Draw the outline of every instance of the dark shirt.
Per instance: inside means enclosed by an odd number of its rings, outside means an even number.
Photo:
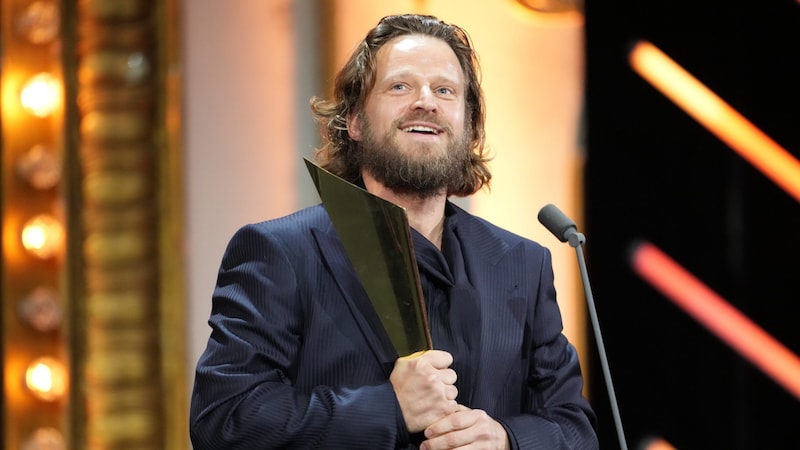
[[[448,210],[444,225],[441,251],[429,240],[416,231],[412,232],[413,240],[432,341],[434,348],[449,352],[455,359],[451,367],[457,374],[458,403],[469,407],[472,390],[472,382],[475,369],[472,365],[473,358],[468,357],[471,352],[477,350],[477,336],[474,330],[480,328],[480,320],[477,291],[473,287],[468,277],[461,248],[456,218],[452,210]]]

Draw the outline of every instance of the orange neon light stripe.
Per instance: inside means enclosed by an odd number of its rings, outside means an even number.
[[[800,201],[800,162],[793,156],[675,62],[651,43],[641,40],[634,46],[629,55],[630,64],[636,72],[750,163],[797,200]]]
[[[675,262],[653,244],[645,242],[637,245],[632,253],[631,262],[634,271],[669,298],[691,316],[779,384],[800,400],[800,359],[784,346]]]
[[[677,449],[665,440],[661,438],[651,438],[644,442],[641,448],[644,450],[675,450]]]

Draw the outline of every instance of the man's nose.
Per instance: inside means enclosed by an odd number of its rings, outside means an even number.
[[[432,90],[429,86],[424,86],[418,91],[418,95],[414,105],[415,108],[424,109],[430,111],[436,110],[437,106],[436,98]]]

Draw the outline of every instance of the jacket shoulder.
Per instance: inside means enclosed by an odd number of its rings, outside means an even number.
[[[328,230],[332,225],[325,208],[319,204],[305,208],[284,216],[263,221],[244,225],[238,228],[229,240],[228,251],[235,247],[245,246],[252,248],[260,248],[266,245],[271,246],[276,245],[288,249],[292,248],[296,250],[307,246],[312,241],[311,237],[313,229]]]
[[[456,209],[456,216],[458,221],[459,227],[465,231],[470,238],[482,247],[488,249],[492,248],[508,250],[519,245],[522,245],[537,252],[546,249],[543,245],[531,239],[499,226],[482,217],[474,215],[454,205]]]
[[[318,204],[297,211],[281,217],[275,218],[252,224],[246,225],[242,228],[252,227],[258,230],[264,230],[272,233],[284,231],[288,231],[307,230],[313,228],[317,228],[326,226],[330,224],[330,219],[323,205]]]

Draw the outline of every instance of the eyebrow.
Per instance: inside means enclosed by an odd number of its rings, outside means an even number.
[[[385,77],[382,78],[378,81],[391,81],[399,79],[403,79],[411,76],[415,76],[415,71],[402,69],[394,72],[387,73]],[[440,74],[436,74],[431,76],[435,81],[443,81],[457,85],[465,85],[466,81],[461,77],[456,78],[448,75]]]

